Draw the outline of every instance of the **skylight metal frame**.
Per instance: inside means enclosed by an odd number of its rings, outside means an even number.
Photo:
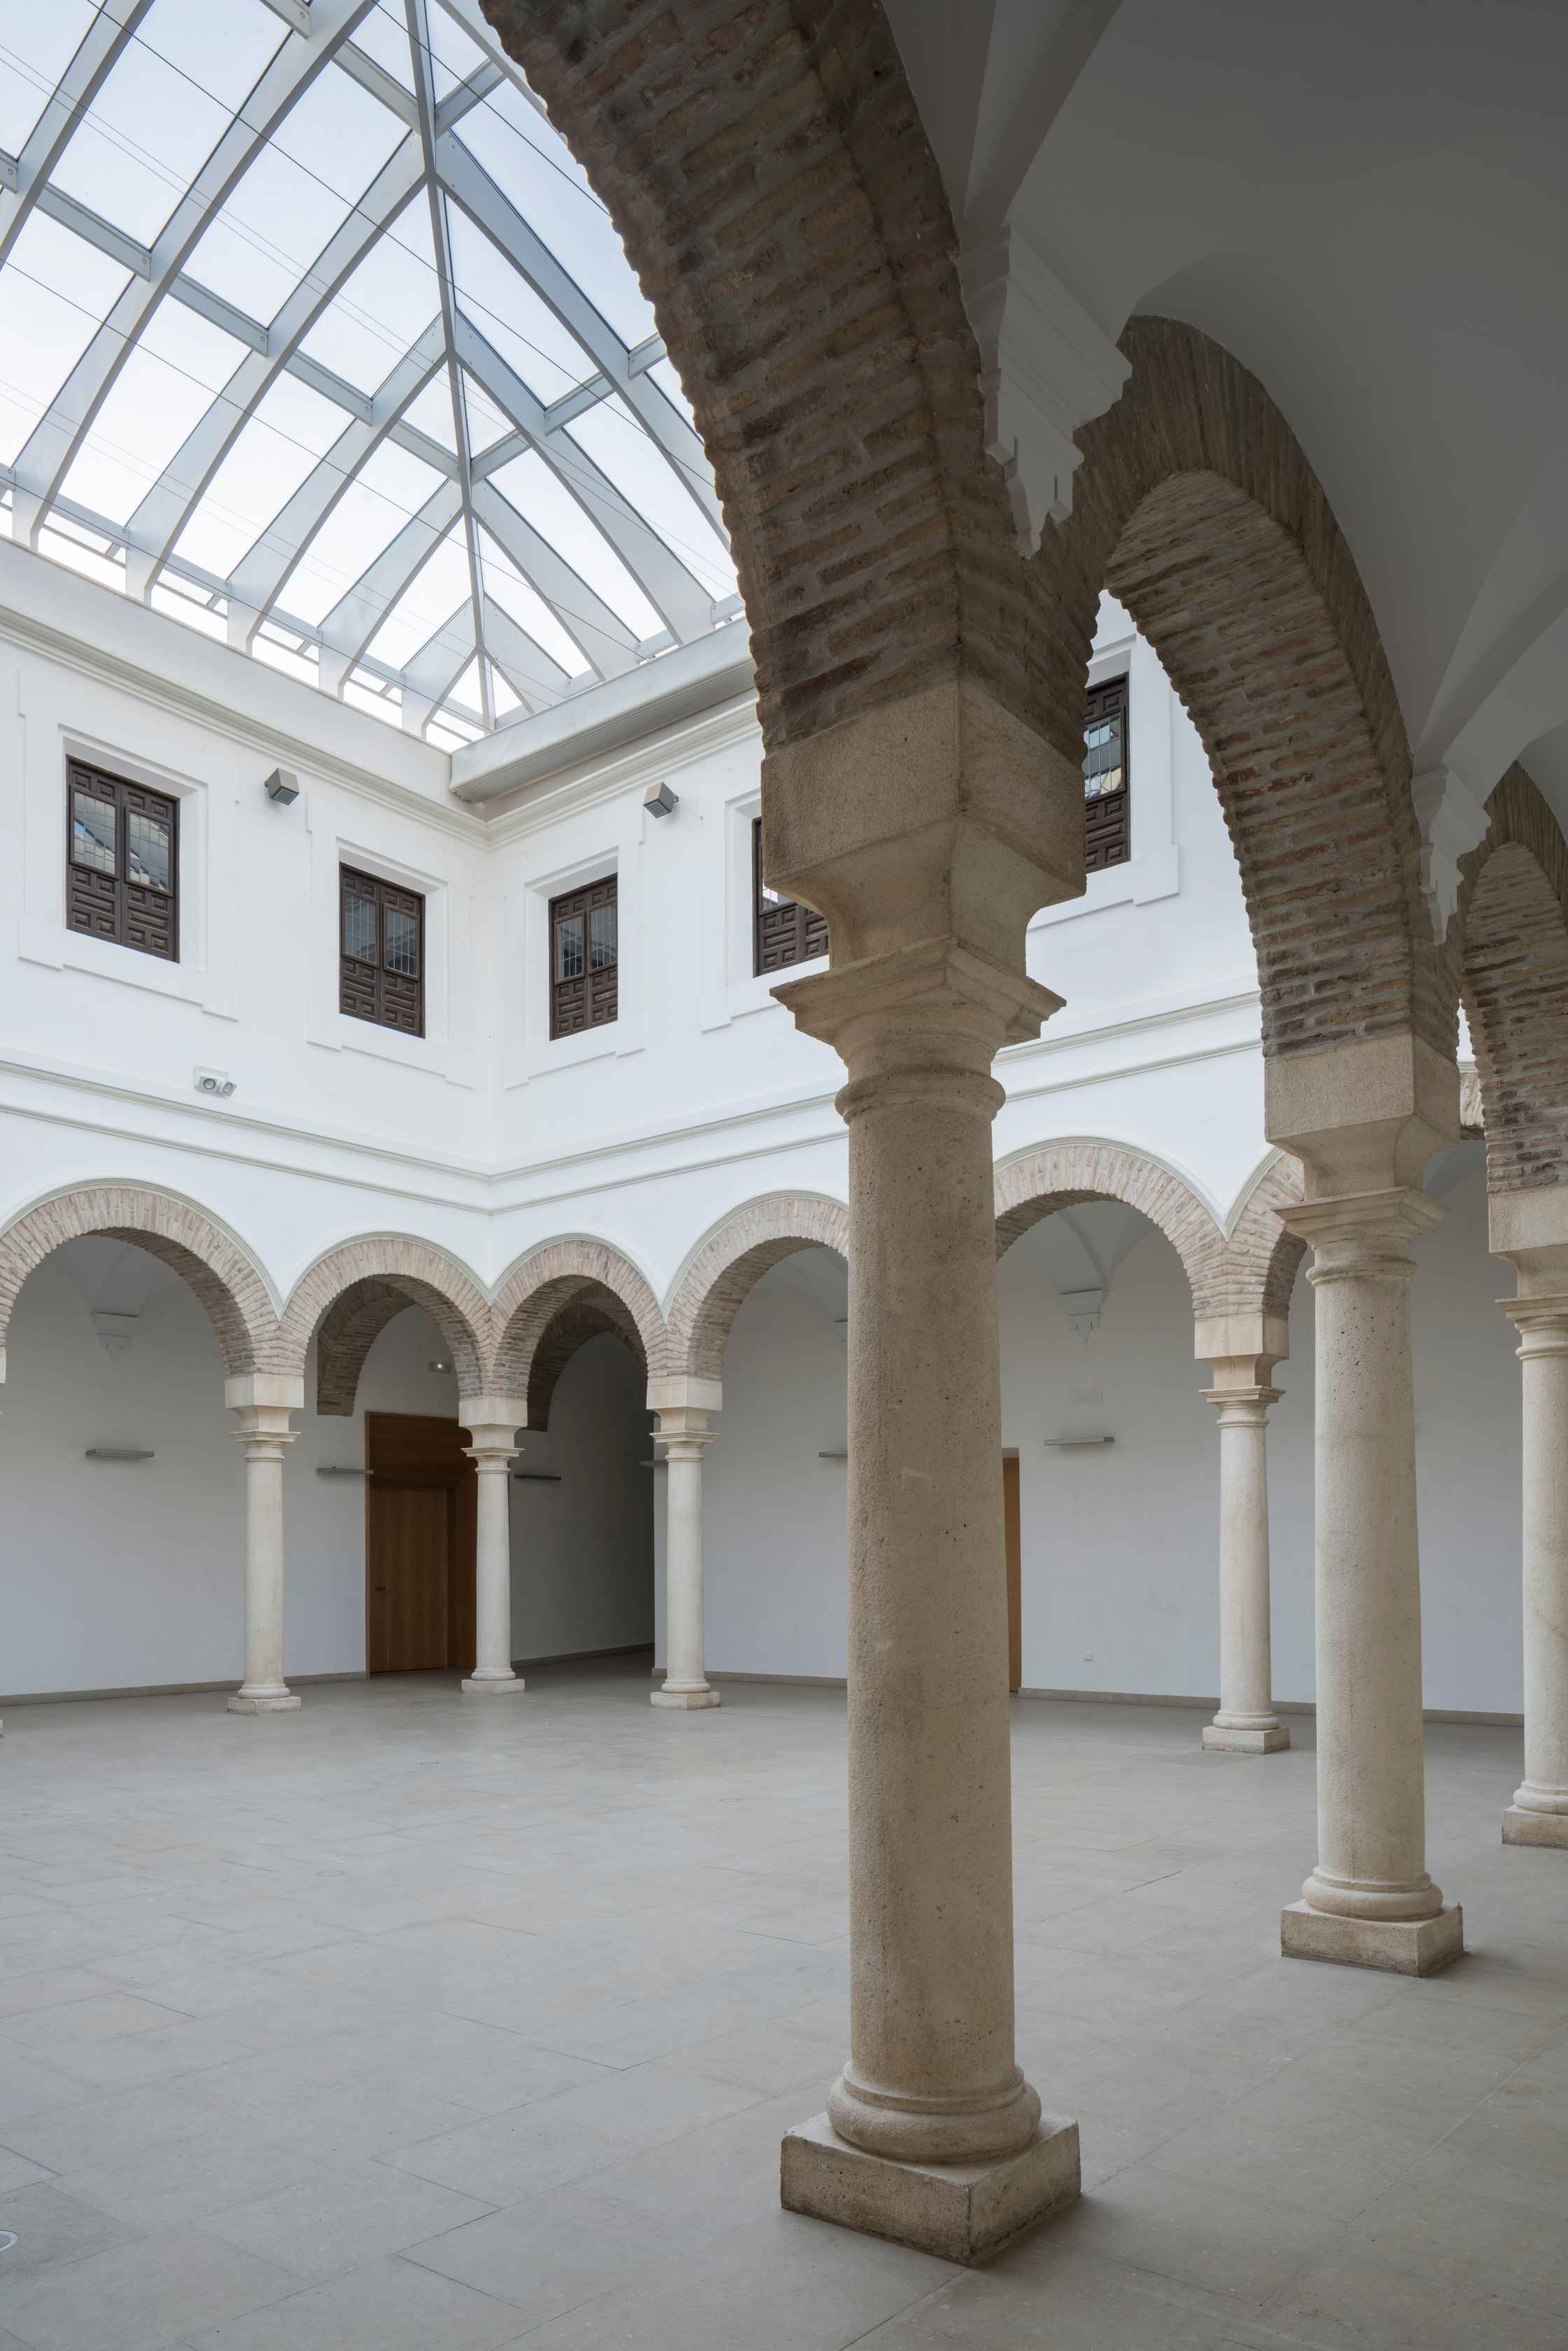
[[[434,719],[486,731],[524,718],[707,633],[738,615],[738,597],[714,594],[699,575],[706,542],[718,564],[726,549],[722,516],[698,434],[647,372],[668,354],[657,335],[629,348],[591,301],[562,253],[540,238],[458,134],[463,120],[507,82],[549,122],[473,0],[388,0],[383,14],[407,18],[412,89],[352,39],[382,0],[263,0],[280,26],[279,46],[151,246],[141,245],[55,183],[51,175],[83,116],[155,8],[157,0],[112,0],[101,5],[17,157],[0,155],[0,266],[36,209],[129,272],[128,281],[0,479],[11,486],[13,539],[36,548],[56,520],[99,539],[140,601],[173,584],[221,614],[230,643],[254,649],[259,632],[315,650],[321,689],[340,697],[350,680],[400,701],[402,726],[419,733]],[[185,266],[202,235],[306,90],[334,63],[402,124],[403,135],[267,325],[201,283]],[[65,493],[68,474],[142,331],[170,299],[204,318],[241,345],[244,355],[123,523],[111,520]],[[343,411],[343,428],[223,579],[181,555],[177,544],[230,452],[283,375],[303,383]],[[421,201],[428,206],[435,259],[429,322],[368,394],[306,351],[305,341],[377,244]],[[316,625],[287,611],[288,579],[371,454],[390,442],[441,477]],[[453,264],[451,206],[504,256],[592,363],[592,371],[553,401],[540,400],[469,314]],[[509,502],[495,476],[528,452],[538,457],[664,624],[641,639],[559,549]],[[693,528],[679,545],[644,516],[570,433],[571,423],[611,398],[687,494]],[[399,668],[371,654],[373,640],[447,536],[461,525],[471,591]],[[486,534],[572,642],[583,667],[571,673],[486,587]],[[438,97],[431,21],[438,10],[457,26],[483,60]],[[444,370],[452,394],[455,451],[413,423],[408,407]],[[480,453],[470,446],[465,375],[510,427]],[[477,653],[481,707],[451,696]],[[497,721],[493,672],[522,705]]]

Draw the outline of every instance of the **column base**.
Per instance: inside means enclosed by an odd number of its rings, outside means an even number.
[[[462,1694],[475,1696],[504,1696],[523,1693],[527,1686],[523,1677],[511,1673],[488,1677],[476,1675],[464,1679],[460,1686]]]
[[[1568,1814],[1538,1812],[1515,1805],[1503,1811],[1501,1824],[1502,1842],[1506,1844],[1527,1845],[1568,1849]]]
[[[1281,1914],[1281,1955],[1418,1976],[1435,1974],[1463,1954],[1462,1909],[1458,1905],[1446,1906],[1433,1917],[1418,1920],[1367,1919],[1322,1912],[1302,1900],[1285,1907]]]
[[[232,1713],[251,1716],[300,1710],[301,1698],[280,1685],[277,1689],[263,1688],[251,1690],[243,1687],[226,1698],[226,1709]]]
[[[900,2161],[865,2152],[838,2137],[824,2112],[785,2135],[781,2149],[780,2201],[788,2210],[891,2240],[958,2263],[976,2263],[1077,2199],[1081,2193],[1079,2137],[1077,2122],[1044,2117],[1033,2141],[1015,2156],[983,2163],[948,2166]]]
[[[1267,1726],[1229,1728],[1216,1721],[1203,1727],[1201,1743],[1206,1750],[1256,1754],[1289,1750],[1291,1740],[1288,1728],[1277,1720]]]
[[[654,1707],[682,1710],[694,1710],[717,1708],[721,1703],[720,1694],[706,1685],[697,1687],[682,1687],[666,1685],[650,1693],[650,1703]]]

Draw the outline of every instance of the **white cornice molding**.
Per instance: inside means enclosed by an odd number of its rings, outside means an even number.
[[[1117,347],[1054,274],[1030,239],[1015,225],[960,252],[958,267],[963,299],[979,347],[988,452],[1003,469],[1021,550],[1032,556],[1047,519],[1064,520],[1071,512],[1071,477],[1081,460],[1074,432],[1110,407],[1124,389],[1132,369]]]

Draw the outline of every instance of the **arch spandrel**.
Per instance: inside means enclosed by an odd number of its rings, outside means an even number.
[[[697,1245],[675,1280],[667,1312],[674,1373],[700,1380],[720,1381],[727,1340],[741,1306],[762,1274],[791,1254],[813,1246],[831,1249],[847,1260],[849,1250],[849,1212],[841,1203],[819,1195],[779,1194],[768,1196],[728,1213]]]
[[[98,1236],[132,1244],[171,1266],[195,1293],[214,1326],[230,1378],[284,1370],[278,1319],[267,1279],[238,1240],[188,1200],[155,1188],[126,1183],[95,1185],[60,1191],[21,1213],[0,1232],[0,1367],[4,1366],[5,1338],[16,1298],[28,1274],[68,1240]]]

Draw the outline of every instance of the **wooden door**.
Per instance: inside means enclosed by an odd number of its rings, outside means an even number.
[[[1003,1456],[1002,1468],[1009,1646],[1009,1691],[1015,1694],[1021,1688],[1021,1528],[1019,1496],[1019,1459],[1016,1454]]]
[[[369,1497],[375,1578],[370,1594],[367,1647],[371,1671],[404,1671],[445,1667],[448,1662],[448,1590],[451,1567],[452,1496],[445,1484],[404,1485],[374,1481]]]
[[[367,1413],[366,1660],[369,1673],[458,1667],[472,1670],[475,1639],[476,1476],[464,1450],[465,1434],[455,1421],[418,1416]]]

